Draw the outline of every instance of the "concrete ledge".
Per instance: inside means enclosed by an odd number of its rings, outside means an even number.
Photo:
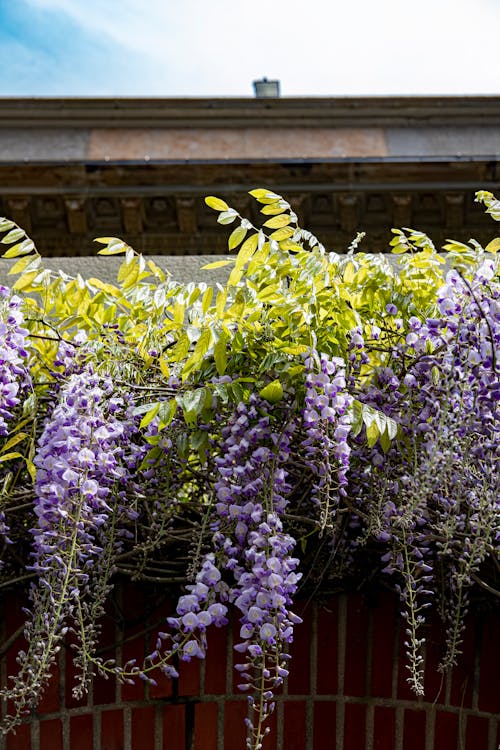
[[[238,128],[259,127],[372,127],[437,125],[441,126],[460,125],[500,125],[500,96],[427,96],[423,97],[399,96],[395,97],[286,97],[273,99],[233,98],[119,98],[66,98],[8,97],[0,98],[0,127],[77,127],[161,127],[204,128],[217,127]]]

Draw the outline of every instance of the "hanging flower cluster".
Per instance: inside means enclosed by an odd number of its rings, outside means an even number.
[[[15,412],[21,401],[22,392],[26,393],[30,386],[30,377],[26,362],[28,354],[26,337],[29,331],[23,327],[23,315],[21,309],[21,300],[18,296],[12,295],[7,287],[0,286],[0,438],[8,435],[9,429],[8,423],[13,419]],[[5,512],[0,508],[0,538],[4,539],[6,543],[10,543],[9,535],[9,527],[5,519]],[[9,474],[0,471],[0,480],[3,484],[9,478]],[[16,446],[15,440],[8,443],[4,451],[9,450],[10,445]],[[0,560],[0,568],[4,562]]]
[[[23,327],[23,315],[21,309],[21,300],[18,296],[12,295],[6,287],[0,285],[0,437],[8,434],[8,422],[13,416],[13,412],[20,402],[20,389],[27,386],[29,377],[26,367],[27,348],[26,339],[29,331]]]
[[[61,640],[67,631],[70,618],[75,618],[82,594],[94,593],[88,585],[96,562],[104,552],[100,542],[100,531],[117,511],[118,488],[127,484],[129,472],[137,467],[130,450],[138,423],[127,411],[122,398],[116,397],[112,379],[95,374],[91,366],[69,377],[58,395],[58,400],[46,423],[38,442],[38,450],[34,461],[36,468],[34,511],[36,522],[31,531],[33,538],[33,559],[29,567],[38,577],[30,592],[33,617],[27,624],[25,632],[29,647],[19,655],[19,672],[7,693],[15,702],[17,714],[22,713],[44,687]]]
[[[468,607],[468,593],[481,566],[493,552],[500,533],[500,503],[498,490],[499,420],[500,289],[494,278],[493,262],[485,262],[469,282],[452,270],[438,293],[438,307],[443,317],[422,319],[410,318],[405,338],[393,353],[394,365],[379,367],[361,398],[364,402],[382,409],[397,422],[401,430],[402,450],[391,449],[385,453],[379,445],[374,446],[368,462],[361,460],[351,479],[366,531],[391,548],[381,556],[386,575],[400,574],[401,583],[396,586],[405,607],[410,675],[409,681],[417,693],[423,693],[423,639],[417,633],[436,594],[435,570],[445,565],[448,572],[439,589],[447,626],[447,651],[442,660],[442,669],[454,666],[459,652],[465,613]],[[380,498],[378,504],[367,500],[376,496]]]
[[[352,415],[351,410],[353,399],[346,389],[345,362],[339,358],[332,358],[323,353],[308,357],[304,360],[307,373],[305,380],[305,407],[303,413],[303,423],[306,437],[300,445],[304,450],[306,464],[312,471],[315,478],[312,488],[312,499],[320,508],[322,513],[321,522],[322,527],[332,523],[339,505],[339,497],[346,495],[346,489],[351,451],[348,440],[351,428]]]
[[[175,680],[178,660],[203,659],[207,652],[207,629],[239,620],[239,638],[235,644],[239,688],[248,696],[247,749],[261,750],[277,695],[291,668],[289,650],[300,619],[292,609],[303,580],[299,560],[304,556],[313,577],[362,585],[368,571],[399,594],[406,627],[409,681],[416,694],[423,693],[422,629],[431,606],[440,609],[448,641],[440,668],[447,670],[456,662],[472,591],[493,592],[500,528],[498,481],[500,414],[500,287],[493,249],[447,245],[452,270],[442,272],[442,261],[423,234],[395,232],[399,259],[395,267],[352,250],[345,256],[328,255],[312,234],[301,229],[287,202],[267,190],[252,191],[267,219],[260,230],[216,198],[207,199],[223,223],[241,219],[228,240],[231,249],[241,246],[226,286],[180,285],[117,238],[102,238],[105,254],[125,253],[117,285],[45,275],[42,288],[33,276],[21,276],[22,299],[0,287],[0,464],[11,478],[1,486],[0,529],[15,528],[14,543],[5,545],[0,585],[29,580],[25,649],[18,656],[19,669],[1,693],[15,708],[3,721],[4,732],[14,728],[38,702],[67,633],[71,633],[78,676],[74,694],[81,696],[96,673],[126,681],[138,678],[154,684],[156,670]],[[113,586],[123,576],[181,587],[175,610],[157,635],[153,652],[122,664],[98,656],[100,625]],[[37,407],[21,413],[29,387]],[[31,311],[23,328],[23,304]]]

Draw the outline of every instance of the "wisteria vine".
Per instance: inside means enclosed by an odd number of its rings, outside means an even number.
[[[449,244],[452,269],[441,271],[442,261],[423,235],[397,233],[396,242],[408,252],[397,269],[362,254],[329,255],[311,234],[300,229],[287,203],[269,191],[252,191],[269,218],[263,226],[277,230],[267,235],[244,219],[230,237],[230,247],[243,243],[227,286],[216,291],[206,285],[181,287],[150,263],[154,281],[146,281],[146,260],[110,237],[109,253],[126,252],[120,287],[81,281],[52,281],[59,312],[38,306],[51,295],[23,280],[21,295],[0,286],[0,533],[4,542],[0,585],[27,583],[26,647],[18,654],[18,671],[0,691],[8,710],[2,731],[13,730],[38,703],[60,650],[70,636],[77,673],[74,695],[83,695],[96,673],[126,682],[141,679],[154,684],[158,672],[176,680],[179,660],[204,659],[208,649],[207,630],[239,620],[239,637],[235,645],[239,689],[248,696],[247,749],[260,750],[265,741],[268,720],[290,668],[290,646],[301,621],[293,609],[300,587],[308,590],[310,575],[302,577],[302,557],[313,570],[315,580],[362,586],[367,573],[398,593],[406,630],[408,680],[416,695],[424,692],[425,627],[430,609],[439,610],[448,642],[439,669],[451,670],[460,653],[465,617],[479,592],[496,597],[500,512],[498,485],[500,414],[500,287],[495,256],[477,247],[457,260]],[[100,627],[108,598],[123,576],[180,588],[175,610],[158,631],[152,652],[122,664],[99,655]],[[240,216],[219,199],[206,199],[228,221]]]

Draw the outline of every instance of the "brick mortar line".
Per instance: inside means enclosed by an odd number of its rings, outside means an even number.
[[[366,637],[367,644],[365,668],[365,682],[364,689],[366,695],[371,695],[372,673],[373,645],[373,611],[369,609]],[[366,712],[365,743],[365,750],[373,750],[374,720],[374,706],[369,705]]]
[[[219,694],[206,694],[203,701],[191,696],[181,700],[165,699],[153,699],[147,702],[139,700],[119,703],[99,704],[92,707],[85,706],[73,708],[66,708],[58,712],[53,712],[45,714],[36,714],[36,718],[41,721],[48,721],[66,716],[70,717],[89,714],[93,712],[102,712],[132,708],[139,708],[155,705],[164,706],[193,704],[218,703],[232,701],[247,702],[247,696],[240,694],[223,695]],[[495,712],[481,710],[470,707],[448,706],[427,701],[413,701],[406,699],[397,699],[369,696],[355,696],[332,694],[318,694],[313,697],[314,702],[335,702],[356,703],[383,707],[419,710],[426,710],[435,709],[437,713],[449,712],[458,714],[462,712],[470,716],[496,719],[497,715]],[[311,694],[290,694],[284,701],[281,695],[277,699],[285,702],[300,702],[305,703],[311,698]]]
[[[318,647],[318,606],[316,601],[312,606],[311,627],[310,656],[310,685],[309,696],[306,702],[306,750],[313,750],[314,734],[314,701],[316,696],[317,684],[317,669]]]
[[[30,734],[31,734],[30,740],[31,742],[31,750],[39,750],[40,744],[40,722],[36,719],[32,719],[30,728],[31,730]]]
[[[405,712],[403,708],[398,705],[395,710],[395,750],[403,750],[404,732],[404,714]]]
[[[425,743],[425,750],[435,750],[434,740],[435,734],[435,729],[436,709],[433,705],[426,713]]]
[[[346,594],[339,597],[338,610],[338,639],[337,648],[338,660],[337,685],[339,696],[336,707],[336,746],[337,750],[343,750],[344,746],[344,722],[345,714],[343,690],[344,690],[345,665],[346,643],[347,608],[348,604]]]
[[[123,750],[132,750],[131,745],[131,711],[132,707],[127,707],[123,709],[123,721],[124,739],[124,743]]]
[[[163,718],[160,704],[154,704],[154,750],[162,750],[163,740]]]
[[[488,745],[488,750],[498,750],[500,747],[500,745],[497,746],[497,730],[498,720],[497,722],[493,716],[489,722]]]
[[[93,733],[93,750],[101,750],[101,721],[102,713],[93,708],[92,713],[92,717],[93,719],[92,723]]]

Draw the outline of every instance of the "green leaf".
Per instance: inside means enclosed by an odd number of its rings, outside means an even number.
[[[218,374],[223,376],[227,367],[227,348],[226,350],[227,335],[223,332],[214,346],[214,358]]]
[[[380,444],[385,454],[389,451],[391,445],[391,441],[387,431],[384,431],[380,436]]]
[[[378,439],[380,434],[378,426],[375,420],[366,427],[366,434],[369,448],[374,446]]]
[[[386,417],[386,429],[389,437],[391,441],[396,438],[398,430],[398,426],[396,421],[390,417]]]
[[[362,404],[358,400],[354,400],[352,404],[352,411],[351,434],[354,438],[360,433],[363,426],[363,411]]]
[[[203,387],[197,389],[188,391],[183,394],[180,400],[186,423],[191,426],[195,424],[205,405],[207,397],[207,389]]]
[[[0,217],[0,232],[2,232],[7,231],[16,226],[14,222],[6,218],[2,217],[1,219]]]
[[[205,328],[202,332],[196,344],[194,349],[193,356],[196,360],[201,361],[209,349],[212,342],[212,332],[210,328]]]
[[[263,398],[269,402],[274,404],[282,400],[283,396],[283,386],[279,380],[274,380],[259,391],[259,395]]]
[[[148,406],[150,407],[142,419],[141,418],[140,427],[143,429],[147,427],[154,419],[158,413],[161,406],[161,402],[157,402]]]
[[[161,402],[160,408],[158,412],[159,422],[158,429],[162,430],[169,425],[172,421],[177,411],[177,402],[175,398],[168,401]]]
[[[173,348],[172,353],[172,360],[175,362],[179,362],[183,360],[187,355],[189,351],[190,347],[190,340],[186,332],[183,332],[179,338],[176,344]]]

